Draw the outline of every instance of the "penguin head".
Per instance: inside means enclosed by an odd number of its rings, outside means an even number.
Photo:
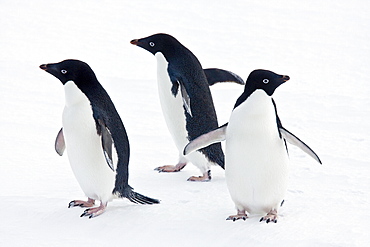
[[[44,64],[40,65],[40,68],[53,75],[61,81],[64,86],[68,81],[73,81],[76,85],[83,84],[86,82],[90,81],[95,78],[96,80],[95,74],[87,63],[78,60],[68,59],[58,63],[54,63]]]
[[[163,54],[167,52],[169,52],[178,44],[180,44],[175,38],[170,35],[162,33],[158,33],[144,38],[139,39],[135,39],[130,42],[131,44],[136,45],[150,52],[154,55],[158,52],[162,52]]]
[[[252,84],[255,88],[255,90],[260,89],[264,90],[270,97],[273,94],[277,87],[278,87],[282,84],[290,79],[290,77],[286,75],[280,75],[268,70],[263,70],[259,69],[251,72],[246,82],[246,87],[250,87]]]

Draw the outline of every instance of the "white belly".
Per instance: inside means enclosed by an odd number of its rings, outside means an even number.
[[[66,101],[66,105],[64,109],[62,118],[63,124],[63,131],[65,139],[67,152],[70,164],[77,181],[87,197],[105,202],[112,199],[112,193],[115,182],[115,173],[108,167],[103,154],[100,137],[97,135],[95,123],[92,114],[92,110],[89,102],[87,98],[77,87],[72,81],[66,83],[65,87]]]
[[[246,211],[253,214],[267,213],[272,209],[277,209],[284,197],[287,188],[289,159],[285,148],[284,141],[279,138],[276,123],[274,108],[269,97],[263,92],[255,92],[248,100],[234,110],[230,118],[229,124],[227,128],[226,137],[225,174],[227,184],[231,197],[235,204],[237,209]]]
[[[178,92],[175,98],[171,91],[172,83],[167,72],[168,64],[165,58],[162,53],[158,52],[155,55],[157,59],[157,77],[159,96],[160,101],[162,110],[167,126],[176,146],[180,150],[186,145],[187,141],[186,121],[183,106],[182,98],[180,92]]]
[[[167,73],[168,63],[162,53],[157,52],[155,56],[157,59],[157,77],[159,96],[161,106],[164,117],[169,131],[172,137],[179,152],[180,159],[184,159],[188,160],[198,167],[203,173],[209,169],[209,165],[207,160],[204,155],[198,152],[194,152],[184,157],[182,154],[184,147],[188,144],[186,125],[185,113],[184,113],[182,97],[180,92],[178,92],[175,98],[171,91],[172,83]]]

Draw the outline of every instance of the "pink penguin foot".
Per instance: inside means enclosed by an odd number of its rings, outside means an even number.
[[[159,172],[178,172],[182,170],[186,165],[186,163],[179,163],[176,165],[167,165],[158,167],[153,170],[155,170]]]
[[[268,214],[260,219],[260,222],[265,221],[266,221],[266,223],[272,222],[277,223],[278,215],[277,216],[277,211],[275,210],[271,210]]]
[[[226,220],[230,220],[235,221],[241,219],[243,219],[245,221],[248,217],[246,213],[244,212],[246,211],[242,211],[238,210],[237,213],[237,215],[233,215],[229,216]]]
[[[78,207],[93,207],[95,205],[95,201],[94,199],[88,198],[88,201],[78,200],[74,200],[70,202],[68,208],[80,206]]]
[[[194,181],[203,182],[207,182],[211,180],[211,171],[209,170],[202,175],[204,176],[197,176],[199,177],[193,176],[187,179],[189,180],[186,181]]]
[[[86,209],[80,217],[87,217],[92,218],[100,215],[105,212],[105,211],[107,204],[108,203],[100,203],[102,204],[98,207]]]

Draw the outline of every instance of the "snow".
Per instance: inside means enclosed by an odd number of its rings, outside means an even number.
[[[271,244],[275,246],[368,246],[370,242],[368,220],[370,216],[370,130],[370,105],[368,72],[370,67],[370,2],[365,0],[343,1],[295,1],[291,0],[211,1],[87,1],[3,0],[0,4],[1,27],[0,48],[0,137],[0,197],[2,204],[0,227],[0,246],[7,246],[143,246],[265,246]],[[159,32],[172,34],[198,57],[204,68],[215,67],[231,70],[245,79],[253,69],[263,68],[291,76],[291,80],[279,88],[274,96],[283,125],[313,148],[324,163],[320,165],[298,149],[290,146],[291,167],[289,189],[277,224],[259,223],[259,216],[253,216],[245,221],[230,222],[224,219],[235,211],[226,187],[223,169],[216,167],[212,168],[213,180],[208,183],[192,183],[185,180],[192,175],[201,175],[192,164],[175,174],[158,173],[152,170],[159,165],[174,164],[177,160],[177,151],[166,128],[159,103],[156,81],[156,60],[151,54],[130,44],[130,40],[147,36]],[[58,80],[38,68],[39,64],[57,62],[69,58],[75,58],[89,63],[114,102],[126,127],[131,144],[130,183],[138,192],[161,200],[161,204],[149,206],[135,205],[126,200],[116,200],[108,204],[107,212],[94,219],[79,218],[82,208],[66,208],[71,200],[85,198],[72,173],[66,157],[60,157],[54,150],[54,140],[61,126],[61,115],[64,104],[63,88]],[[219,84],[211,87],[220,124],[228,121],[232,107],[243,89],[241,85]]]

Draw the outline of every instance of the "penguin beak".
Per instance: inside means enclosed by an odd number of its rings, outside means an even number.
[[[47,71],[47,64],[43,64],[39,66],[40,68],[41,69],[45,71]]]
[[[285,82],[289,80],[291,78],[289,76],[285,75],[283,75],[282,80]]]
[[[138,39],[133,39],[135,40],[131,40],[130,43],[134,45],[138,45],[139,42]]]

